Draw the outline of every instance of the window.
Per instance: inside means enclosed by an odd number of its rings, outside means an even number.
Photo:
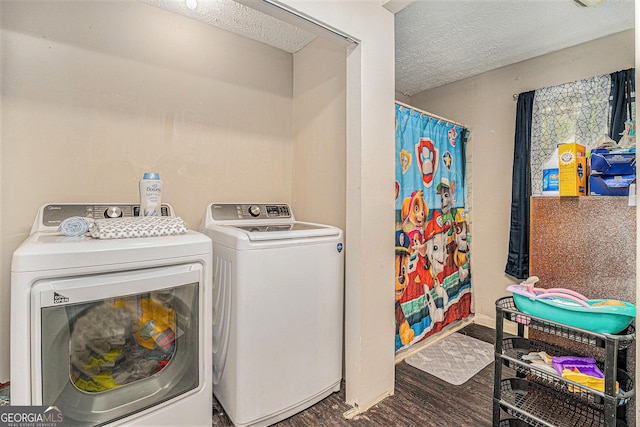
[[[543,166],[550,158],[558,143],[569,142],[575,142],[585,145],[588,152],[594,144],[608,132],[610,108],[609,102],[611,87],[611,78],[609,74],[560,85],[536,90],[533,104],[531,132],[531,175],[532,195],[538,195],[542,194],[542,172]]]

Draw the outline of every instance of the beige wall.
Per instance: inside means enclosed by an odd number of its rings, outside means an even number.
[[[319,38],[294,55],[294,72],[293,95],[294,104],[293,161],[292,205],[296,208],[295,213],[298,218],[313,222],[325,222],[339,227],[344,231],[346,226],[346,73],[346,49],[330,41]]]
[[[411,97],[411,105],[465,124],[472,130],[469,145],[472,167],[471,178],[472,194],[471,198],[472,272],[476,314],[489,325],[494,325],[496,299],[508,294],[504,288],[517,281],[504,273],[508,248],[508,237],[510,220],[511,182],[516,105],[512,95],[528,91],[634,67],[634,30],[629,30],[612,36],[519,63],[439,88],[423,92]]]
[[[403,103],[408,104],[411,102],[411,98],[408,96],[396,91],[395,94],[395,100],[400,102]]]
[[[138,202],[137,182],[145,171],[159,171],[164,182],[163,200],[171,204],[191,229],[198,229],[207,203],[213,201],[262,200],[291,201],[292,163],[293,55],[135,1],[101,2],[2,2],[2,111],[0,201],[3,207],[1,220],[0,353],[0,381],[9,379],[9,278],[11,254],[28,233],[39,205],[50,202]]]

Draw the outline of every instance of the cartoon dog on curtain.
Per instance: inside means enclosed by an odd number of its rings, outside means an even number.
[[[395,297],[396,335],[400,336],[403,345],[410,343],[414,338],[414,333],[409,324],[404,313],[400,302],[403,296],[409,281],[409,255],[410,238],[401,230],[396,231],[395,260],[396,278]]]
[[[440,200],[440,208],[430,210],[424,198],[422,189],[413,191],[410,196],[402,199],[401,218],[396,235],[396,314],[398,345],[402,347],[422,339],[433,331],[437,331],[450,322],[453,314],[447,315],[449,307],[463,302],[459,309],[463,311],[468,310],[470,303],[469,292],[463,289],[465,284],[469,285],[469,266],[467,232],[467,225],[464,209],[452,207],[457,183],[442,176],[437,183],[433,183]]]
[[[436,323],[445,321],[445,314],[450,304],[450,297],[444,284],[454,281],[458,285],[469,277],[467,227],[463,209],[452,209],[450,200],[455,188],[455,183],[444,178],[436,185],[442,201],[440,208],[430,211],[422,196],[422,190],[415,191],[402,202],[402,218],[401,227],[396,232],[396,310],[397,332],[402,346],[409,344],[421,333],[426,331]],[[427,311],[414,309],[423,300]],[[418,311],[405,313],[403,305]],[[458,294],[459,286],[453,286],[453,295]],[[429,213],[432,217],[427,221]],[[426,323],[424,315],[428,317]],[[422,323],[418,325],[413,322]]]
[[[460,127],[401,106],[396,104],[396,311],[397,331],[395,343],[396,351],[409,346],[439,331],[451,322],[468,316],[471,312],[471,283],[469,263],[468,225],[466,221],[465,144],[469,132]]]
[[[422,196],[422,190],[416,190],[410,196],[403,201],[402,208],[403,223],[400,230],[407,238],[409,243],[407,247],[407,283],[399,301],[403,303],[421,297],[424,293],[424,285],[421,279],[428,271],[428,267],[427,252],[425,242],[424,229],[429,210],[427,205]],[[396,255],[398,248],[398,241],[396,241]],[[398,278],[398,270],[396,275]]]

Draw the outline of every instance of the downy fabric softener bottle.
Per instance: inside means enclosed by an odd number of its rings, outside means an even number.
[[[139,183],[140,199],[140,216],[161,216],[161,206],[162,182],[158,173],[152,172],[145,172],[142,179]]]

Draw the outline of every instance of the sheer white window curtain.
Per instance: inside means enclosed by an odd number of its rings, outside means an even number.
[[[558,143],[567,142],[575,142],[585,145],[588,152],[595,143],[599,139],[608,132],[608,122],[610,106],[611,76],[607,74],[574,82],[536,90],[533,103],[531,133],[531,147],[530,154],[532,195],[538,195],[542,194],[542,170],[544,165],[549,159]]]

